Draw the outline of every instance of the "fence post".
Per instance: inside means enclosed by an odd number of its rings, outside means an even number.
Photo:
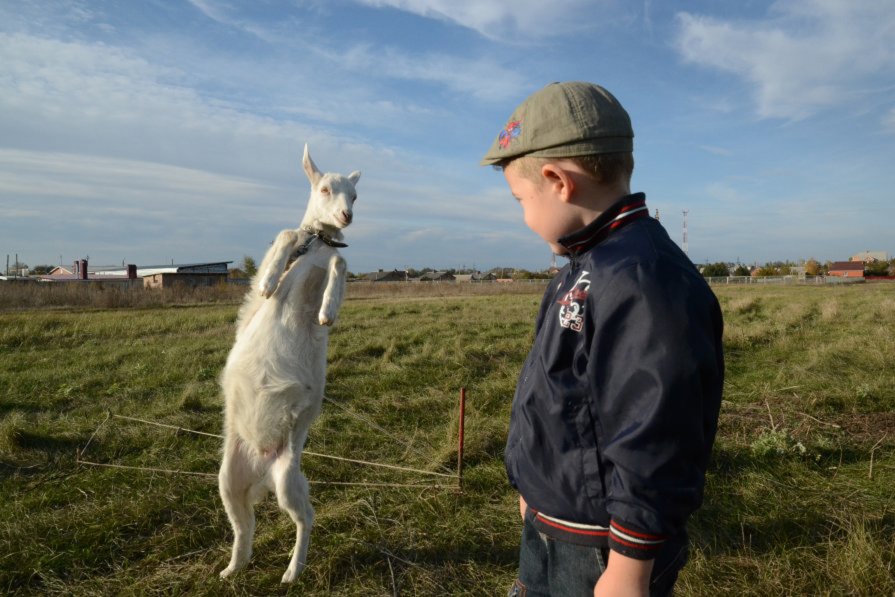
[[[462,492],[463,486],[463,463],[464,443],[465,421],[465,413],[466,391],[466,387],[461,387],[460,392],[459,415],[458,451],[458,460],[457,469],[459,490]]]

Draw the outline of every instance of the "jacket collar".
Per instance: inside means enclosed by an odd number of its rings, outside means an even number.
[[[584,228],[558,239],[559,243],[567,249],[570,255],[576,255],[588,250],[600,243],[612,233],[625,226],[632,221],[649,215],[644,193],[635,193],[622,198],[614,204]]]

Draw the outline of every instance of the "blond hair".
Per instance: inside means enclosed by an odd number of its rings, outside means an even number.
[[[563,158],[576,164],[590,177],[599,184],[610,185],[621,183],[629,184],[634,168],[634,159],[631,151],[614,153],[596,154]],[[536,178],[544,164],[555,161],[560,158],[523,156],[497,165],[501,169],[505,169],[511,162],[516,163],[517,172],[521,175],[532,180]]]

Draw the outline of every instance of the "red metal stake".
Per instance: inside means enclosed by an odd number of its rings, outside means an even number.
[[[463,481],[463,464],[464,442],[465,420],[465,413],[466,391],[465,387],[461,387],[460,394],[459,432],[458,437],[458,462],[457,466],[458,476],[458,484],[460,491],[462,491]]]

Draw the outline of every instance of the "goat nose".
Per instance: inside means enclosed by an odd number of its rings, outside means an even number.
[[[341,213],[342,218],[345,222],[347,225],[347,223],[351,223],[353,216],[351,212],[343,210]]]

